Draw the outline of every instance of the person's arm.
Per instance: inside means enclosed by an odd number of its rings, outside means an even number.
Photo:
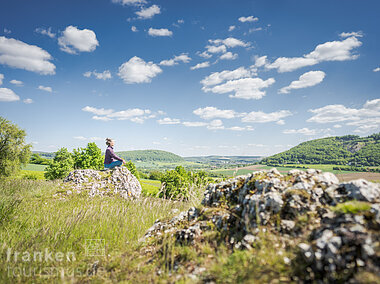
[[[112,148],[110,148],[109,151],[110,152],[110,156],[115,159],[124,162],[122,163],[126,162],[120,157],[115,154]]]

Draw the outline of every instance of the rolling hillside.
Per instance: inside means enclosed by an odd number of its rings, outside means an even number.
[[[354,135],[350,135],[338,137],[331,137],[313,140],[302,143],[297,146],[292,148],[290,150],[265,158],[260,162],[264,164],[294,164],[298,163],[303,164],[334,164],[341,165],[364,166],[380,166],[380,132],[366,137],[362,137]]]
[[[116,154],[128,161],[129,159],[133,162],[172,162],[184,162],[183,158],[173,153],[160,150],[136,150],[132,151],[124,151],[116,152]]]

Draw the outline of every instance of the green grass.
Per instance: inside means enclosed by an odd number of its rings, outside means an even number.
[[[158,193],[161,187],[161,182],[157,180],[144,179],[140,179],[140,183],[142,187],[142,193],[146,196],[156,196]]]
[[[116,281],[121,267],[128,266],[133,267],[136,260],[133,256],[138,248],[138,239],[142,237],[148,228],[159,218],[169,217],[174,214],[172,209],[185,210],[194,204],[190,202],[186,203],[146,197],[136,200],[129,201],[119,198],[91,198],[77,195],[68,197],[64,199],[53,195],[58,191],[58,184],[53,182],[17,179],[0,181],[0,214],[1,219],[0,232],[0,283],[70,282],[74,279],[81,282],[92,280],[102,283],[105,279]],[[54,254],[59,253],[74,253],[75,261],[60,261],[56,259],[45,261],[23,261],[20,256],[15,260],[7,261],[7,251],[8,247],[13,252],[26,253],[43,252],[47,249]],[[104,256],[92,256],[86,253],[86,240],[99,239],[104,240]],[[88,275],[88,270],[96,261],[103,270],[95,276]],[[54,273],[50,275],[43,275],[46,268],[53,269]],[[23,275],[23,269],[32,273],[28,275]],[[75,277],[70,276],[74,271]]]
[[[47,166],[45,165],[32,164],[28,164],[24,167],[22,167],[22,170],[35,171],[45,171],[45,170]]]

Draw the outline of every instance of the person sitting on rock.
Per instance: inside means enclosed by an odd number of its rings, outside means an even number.
[[[114,144],[114,140],[107,138],[106,141],[106,145],[108,146],[105,153],[104,167],[107,169],[111,169],[117,166],[121,166],[121,165],[126,163],[124,159],[121,158],[115,154],[113,148]]]

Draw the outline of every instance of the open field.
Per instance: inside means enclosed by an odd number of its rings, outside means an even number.
[[[374,182],[380,183],[380,173],[375,173],[357,172],[353,172],[351,173],[346,173],[336,174],[340,181],[348,181],[358,179],[365,179],[369,181]]]
[[[35,171],[43,171],[45,170],[47,166],[46,165],[32,164],[28,164],[24,167],[22,167],[22,170]]]

